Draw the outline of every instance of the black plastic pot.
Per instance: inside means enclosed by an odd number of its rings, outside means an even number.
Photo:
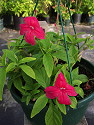
[[[3,19],[4,24],[4,27],[9,27],[11,25],[12,19],[12,15],[8,13],[7,13],[4,15],[3,16],[4,21]]]
[[[77,108],[75,109],[73,109],[68,106],[67,109],[67,115],[63,115],[62,113],[63,117],[63,125],[75,125],[80,122],[80,121],[84,115],[90,101],[92,101],[94,98],[94,92],[87,97],[85,97],[85,98],[78,101]],[[16,92],[14,88],[12,88],[11,91],[11,93],[14,99],[21,105],[23,110],[27,117],[31,122],[32,125],[45,125],[45,121],[44,120],[45,114],[47,110],[48,107],[46,107],[38,114],[33,118],[31,119],[30,117],[33,105],[33,103],[28,105],[28,107],[25,103],[21,102],[21,99]],[[82,59],[80,64],[84,67],[88,69],[87,70],[93,74],[94,74],[94,65],[93,65],[88,61],[84,59]]]
[[[38,22],[39,21],[45,21],[50,24],[50,17],[48,17],[50,16],[46,17],[41,14],[37,15]]]
[[[65,20],[64,23],[65,26],[70,26],[70,20]]]
[[[81,23],[88,23],[89,16],[88,13],[83,13],[81,17]]]
[[[20,28],[20,24],[24,23],[23,22],[23,17],[18,17],[17,15],[13,15],[13,19],[14,25],[15,30],[19,30]]]
[[[75,24],[80,24],[81,22],[81,20],[82,14],[73,13],[75,14],[72,15],[73,21]]]
[[[88,17],[88,23],[90,24],[94,24],[94,15],[92,15]]]

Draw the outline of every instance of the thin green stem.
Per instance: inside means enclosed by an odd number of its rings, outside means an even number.
[[[33,16],[38,4],[38,0],[36,0],[36,4],[32,13],[32,17]]]
[[[74,32],[75,36],[75,39],[77,39],[77,37],[76,33],[77,35],[76,31],[73,20],[70,9],[69,5],[69,1],[67,0],[66,1],[68,7],[68,11],[70,16],[70,20],[71,20]],[[79,50],[79,44],[77,44],[78,48]]]
[[[71,69],[69,56],[68,52],[68,48],[66,40],[66,37],[64,29],[64,24],[62,18],[60,7],[60,0],[57,0],[58,8],[58,10],[60,17],[61,24],[63,36],[64,38],[64,43],[66,52],[68,65],[70,76],[70,82],[72,85],[72,76]]]
[[[24,34],[22,40],[21,38],[21,43],[22,43],[24,39]]]
[[[40,43],[38,43],[39,46],[41,51],[43,54],[44,56],[44,53],[41,47]]]

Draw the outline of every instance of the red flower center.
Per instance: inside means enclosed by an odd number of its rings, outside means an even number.
[[[64,90],[63,89],[65,90],[67,88],[62,88],[64,87],[60,88],[60,90]]]
[[[32,29],[34,29],[34,27],[32,26],[29,27]]]

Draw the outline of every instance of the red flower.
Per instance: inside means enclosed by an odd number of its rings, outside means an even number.
[[[72,0],[72,2],[76,2],[73,0]]]
[[[24,24],[20,24],[20,35],[25,35],[25,38],[26,42],[30,43],[31,45],[35,45],[36,44],[35,39],[35,37],[40,39],[44,39],[45,35],[44,31],[43,31],[42,27],[40,27],[39,23],[36,17],[27,17],[25,18],[24,19]]]
[[[47,88],[44,90],[46,92],[46,96],[51,99],[53,99],[57,98],[57,101],[61,104],[70,105],[71,104],[71,100],[70,100],[69,96],[76,96],[77,95],[76,91],[75,91],[73,86],[69,85],[66,81],[66,79],[65,79],[63,74],[62,73],[62,72],[57,76],[54,86],[45,87]]]

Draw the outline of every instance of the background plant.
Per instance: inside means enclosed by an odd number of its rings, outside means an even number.
[[[0,15],[1,19],[2,17],[7,11],[7,7],[6,0],[1,0],[0,3]]]
[[[36,12],[37,10],[36,15],[42,14],[40,15],[44,16],[48,16],[48,11],[49,13],[50,8],[52,5],[54,1],[55,0],[44,0],[46,1],[39,0],[38,3],[38,7],[37,5]]]
[[[35,3],[34,0],[8,0],[7,5],[8,9],[9,7],[9,12],[10,10],[13,14],[18,16],[19,18],[20,16],[24,17],[32,15],[32,12],[34,8]]]
[[[70,20],[70,15],[68,10],[68,5],[69,7],[69,8],[73,7],[72,6],[70,1],[69,5],[66,4],[66,2],[62,0],[60,3],[60,8],[63,20],[66,21],[66,20]],[[72,16],[75,12],[75,9],[70,9],[70,12]],[[57,5],[56,4],[54,7],[53,5],[53,7],[58,14],[58,9]],[[59,16],[60,15],[58,15],[58,16]]]
[[[94,14],[94,1],[92,0],[87,0],[89,1],[85,0],[82,0],[82,9],[83,13],[88,13],[92,15]]]
[[[82,8],[82,6],[83,0],[73,0],[75,1],[71,2],[72,8],[76,10],[74,11],[78,14],[82,14],[83,13]]]
[[[31,16],[34,9],[34,8],[36,1],[34,0],[8,0],[7,2],[7,6],[11,12],[19,17],[21,16],[24,17]],[[53,1],[49,0],[44,1],[40,0],[38,2],[37,10],[36,8],[36,12],[37,16],[39,14],[47,15],[49,8],[52,4]]]

